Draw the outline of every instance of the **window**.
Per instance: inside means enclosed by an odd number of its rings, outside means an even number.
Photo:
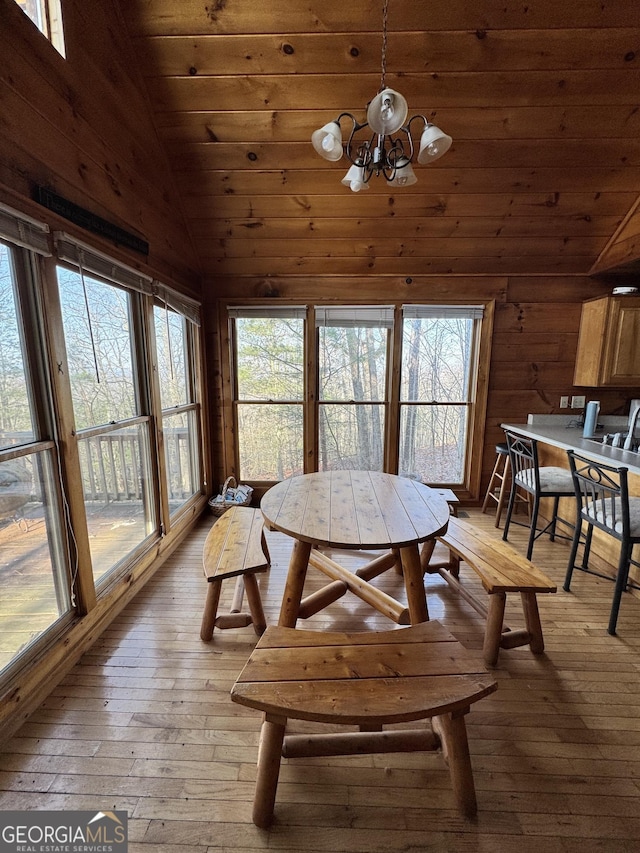
[[[468,436],[474,389],[476,339],[475,328],[483,313],[481,308],[436,306],[403,306],[403,339],[402,343],[399,474],[415,475],[434,483],[456,484],[464,482],[468,447]]]
[[[15,0],[20,7],[36,26],[49,40],[62,56],[65,56],[65,51],[60,0]]]
[[[202,492],[199,345],[199,306],[193,301],[63,233],[56,233],[53,251],[49,227],[0,202],[0,684],[21,679],[28,666],[70,630],[82,629],[82,618],[96,608],[97,598],[113,591],[115,599],[130,587],[125,572],[151,563],[160,535],[160,522],[169,527],[169,508],[163,494],[163,472],[168,470],[176,496],[172,510]],[[169,437],[168,464],[162,465],[159,421]],[[155,294],[159,363],[153,366],[153,316]],[[165,408],[161,416],[158,404],[161,397]]]
[[[383,471],[384,463],[385,405],[387,397],[387,366],[389,339],[389,331],[393,326],[393,307],[342,307],[316,308],[316,324],[318,328],[319,411],[318,438],[319,443],[318,470],[343,469]]]
[[[229,315],[235,323],[235,408],[238,442],[240,448],[239,475],[242,480],[267,481],[278,480],[303,472],[303,406],[305,391],[304,366],[304,322],[306,308],[277,308],[229,308]]]
[[[0,582],[2,586],[0,665],[3,674],[29,650],[34,650],[47,633],[73,614],[72,593],[61,508],[62,504],[57,451],[51,435],[48,415],[51,403],[45,374],[43,337],[38,318],[41,314],[34,286],[34,256],[32,251],[6,240],[0,242],[0,405]],[[0,237],[8,235],[11,229],[4,228],[0,211]],[[25,243],[37,249],[37,242],[28,239]]]
[[[141,372],[142,358],[133,329],[141,325],[140,293],[96,277],[89,270],[101,272],[102,258],[58,239],[58,254],[68,261],[80,257],[80,265],[76,270],[57,265],[57,273],[71,391],[81,469],[94,579],[98,583],[158,529],[157,502],[151,475],[151,425],[148,396]],[[151,289],[150,280],[140,279],[139,287]],[[111,264],[111,274],[116,276],[116,266]],[[119,278],[128,280],[127,270]]]
[[[229,308],[231,351],[231,377],[234,389],[234,422],[228,425],[227,434],[235,437],[234,457],[227,456],[227,469],[239,472],[242,479],[275,481],[304,471],[342,469],[382,470],[420,478],[431,484],[454,486],[470,495],[478,491],[481,454],[472,454],[473,442],[481,443],[487,382],[477,382],[479,364],[488,358],[492,312],[484,306],[372,306],[334,305],[302,308],[255,306]],[[315,328],[315,338],[305,344],[305,325]]]
[[[193,361],[195,326],[182,314],[165,305],[154,307],[154,315],[158,376],[161,400],[167,494],[171,514],[176,513],[194,495],[200,490],[200,458],[199,411]]]

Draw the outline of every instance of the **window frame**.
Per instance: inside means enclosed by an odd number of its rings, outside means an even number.
[[[81,276],[86,275],[99,283],[126,293],[128,301],[129,332],[134,400],[138,412],[119,420],[77,428],[70,383],[68,385],[69,415],[73,425],[72,431],[75,441],[75,452],[80,476],[79,483],[83,483],[80,449],[81,442],[105,436],[125,426],[139,427],[142,431],[141,450],[148,449],[146,461],[141,457],[142,467],[148,469],[150,494],[144,498],[146,532],[134,547],[99,575],[94,572],[95,553],[88,547],[90,565],[93,570],[93,585],[96,596],[105,595],[127,570],[160,539],[162,532],[162,518],[159,483],[159,462],[157,424],[153,414],[149,373],[147,365],[146,343],[148,339],[144,317],[144,296],[151,292],[151,279],[136,272],[131,284],[128,280],[130,268],[116,262],[65,234],[57,232],[55,236],[57,252],[53,260],[56,268],[61,267]],[[64,331],[63,311],[59,294],[60,283],[56,274],[62,338],[66,353],[68,341]],[[102,265],[105,260],[111,265],[112,273],[108,277],[103,271]],[[87,533],[86,502],[83,514],[84,521],[82,535]]]
[[[44,524],[50,555],[53,586],[57,601],[66,600],[66,609],[35,637],[16,653],[13,658],[1,671],[0,683],[4,683],[69,627],[77,616],[75,600],[77,593],[76,579],[71,569],[73,561],[65,514],[64,495],[56,427],[53,416],[53,394],[49,377],[51,373],[47,348],[43,306],[40,294],[41,266],[38,258],[47,254],[37,237],[33,240],[27,239],[20,245],[12,239],[10,230],[3,227],[0,243],[8,249],[12,272],[17,321],[20,328],[25,376],[30,402],[33,438],[25,443],[0,448],[0,463],[29,458],[42,458],[46,467],[52,472],[52,476],[40,482],[51,502],[44,503],[52,520],[51,526]]]
[[[460,499],[470,501],[479,499],[489,380],[489,369],[495,307],[495,300],[481,300],[476,303],[483,311],[482,319],[475,320],[473,364],[469,376],[473,399],[470,405],[470,414],[466,437],[466,462],[463,484],[451,484]],[[218,306],[220,372],[222,383],[222,404],[220,414],[223,438],[221,456],[225,474],[232,474],[237,477],[240,470],[240,449],[238,445],[236,406],[238,399],[235,375],[236,342],[233,318],[229,313],[229,308],[249,307],[255,310],[277,310],[272,301],[219,299]],[[304,334],[306,351],[306,385],[304,399],[304,474],[318,470],[318,425],[319,421],[318,364],[318,336],[309,330],[316,330],[315,309],[336,306],[335,302],[306,299],[308,303]],[[400,441],[400,410],[403,403],[400,399],[403,307],[407,302],[393,302],[394,316],[393,327],[389,333],[387,374],[388,397],[383,404],[387,411],[384,447],[384,470],[389,473],[398,473]],[[434,303],[416,300],[416,305],[426,306],[469,307],[469,302]],[[267,488],[276,481],[250,481],[255,489]],[[382,307],[390,304],[370,300],[360,306]],[[281,303],[278,307],[299,306],[300,300]]]
[[[25,15],[53,46],[63,58],[66,58],[66,53],[64,35],[61,0],[33,0],[38,9],[40,21],[35,20],[26,9],[24,0],[14,0]]]
[[[160,443],[159,463],[162,528],[167,530],[190,509],[206,488],[204,458],[201,387],[201,372],[199,363],[200,341],[199,317],[188,302],[179,296],[172,300],[167,288],[156,281],[154,288],[156,295],[150,308],[153,344],[149,347],[152,366],[151,374],[154,378],[154,386],[151,390],[160,414],[157,427]],[[163,407],[159,381],[156,317],[155,308],[162,310],[170,310],[181,318],[185,353],[186,387],[188,401],[179,405]],[[169,472],[166,457],[164,429],[164,418],[184,414],[195,423],[190,450],[190,464],[195,487],[193,493],[180,504],[175,510],[171,511],[170,500]]]
[[[294,406],[302,408],[302,461],[303,473],[308,473],[308,460],[310,455],[309,432],[307,428],[306,408],[309,401],[309,391],[311,383],[309,377],[309,364],[303,374],[303,386],[301,399],[256,400],[239,400],[238,372],[235,368],[237,359],[237,334],[236,319],[266,318],[279,319],[303,319],[302,357],[304,365],[309,341],[308,306],[297,304],[239,304],[225,305],[222,311],[226,319],[229,345],[228,358],[224,360],[223,373],[230,378],[227,387],[231,388],[231,397],[223,406],[225,458],[227,449],[232,445],[232,460],[230,470],[239,482],[241,474],[239,447],[239,418],[238,413],[240,405],[273,406]],[[247,480],[257,484],[269,484],[276,481],[262,480]]]

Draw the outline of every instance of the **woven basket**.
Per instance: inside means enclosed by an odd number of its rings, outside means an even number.
[[[251,502],[253,488],[242,484],[238,485],[236,480],[232,475],[226,479],[221,491],[217,496],[211,498],[208,502],[209,507],[212,513],[216,516],[221,516],[230,508],[234,506],[248,506]]]

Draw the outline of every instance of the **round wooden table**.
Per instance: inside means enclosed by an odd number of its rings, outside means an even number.
[[[380,472],[337,470],[292,477],[275,485],[262,498],[261,509],[267,525],[296,539],[291,557],[279,621],[281,626],[294,628],[299,615],[304,584],[313,546],[346,549],[392,551],[391,556],[374,562],[389,568],[395,563],[395,554],[400,553],[411,625],[429,619],[418,544],[445,532],[450,516],[449,505],[438,492],[414,480]],[[369,579],[379,572],[357,571],[356,576],[314,551],[312,563],[327,573],[333,572],[356,594],[371,592],[372,602],[384,595],[361,579]]]

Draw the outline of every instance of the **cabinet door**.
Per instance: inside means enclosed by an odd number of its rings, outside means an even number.
[[[603,375],[603,383],[628,386],[640,383],[640,306],[636,300],[625,302],[624,298],[612,300],[611,312],[609,317]]]

